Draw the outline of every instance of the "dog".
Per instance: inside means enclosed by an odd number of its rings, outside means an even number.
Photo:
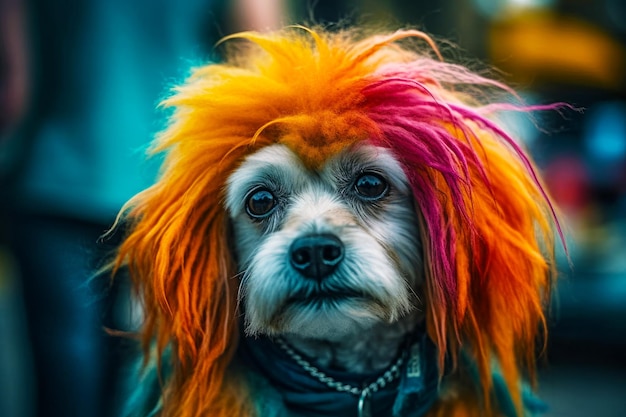
[[[144,351],[138,378],[133,380],[127,416],[394,416],[526,416],[542,410],[542,403],[532,395],[536,350],[546,331],[546,311],[555,275],[554,245],[563,237],[554,208],[529,157],[497,118],[498,110],[552,110],[556,105],[534,107],[512,104],[518,97],[505,85],[443,60],[431,38],[415,29],[372,35],[354,30],[329,31],[298,26],[271,33],[247,32],[226,37],[224,44],[230,48],[224,63],[198,67],[163,105],[173,110],[168,126],[158,137],[152,151],[166,155],[158,182],[129,201],[117,219],[127,230],[111,265],[114,274],[127,269],[143,307],[144,321],[138,331]]]

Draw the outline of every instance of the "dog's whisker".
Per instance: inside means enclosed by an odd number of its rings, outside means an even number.
[[[406,286],[407,292],[408,290],[416,301],[414,307],[418,308],[422,303],[423,302],[420,295],[418,293],[411,285],[409,285],[408,281],[405,282],[407,282]]]

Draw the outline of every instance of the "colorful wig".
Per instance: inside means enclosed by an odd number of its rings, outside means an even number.
[[[422,225],[426,279],[427,331],[440,350],[440,366],[447,357],[456,363],[461,354],[476,364],[485,405],[483,415],[490,415],[491,368],[497,363],[518,410],[522,409],[518,381],[533,372],[537,337],[546,329],[544,308],[550,296],[555,228],[560,232],[554,211],[527,155],[494,119],[498,110],[537,110],[515,107],[516,97],[507,87],[455,65],[442,62],[432,41],[421,32],[408,30],[380,36],[368,36],[348,31],[333,33],[296,26],[269,35],[250,32],[229,36],[225,41],[230,53],[224,63],[197,68],[163,105],[174,109],[169,126],[158,138],[152,151],[167,153],[160,178],[155,185],[134,197],[120,214],[131,227],[116,257],[116,268],[127,266],[145,306],[145,324],[140,331],[147,356],[154,345],[159,355],[168,347],[172,349],[174,376],[164,384],[163,415],[181,417],[250,415],[242,380],[229,368],[238,336],[237,271],[230,253],[228,223],[223,203],[225,181],[246,155],[275,142],[289,146],[312,170],[323,165],[326,160],[352,144],[363,141],[388,148],[399,158],[409,179]],[[491,104],[496,93],[508,99],[501,104]]]

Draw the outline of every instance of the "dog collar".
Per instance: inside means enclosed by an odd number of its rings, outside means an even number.
[[[292,359],[314,378],[325,384],[330,388],[338,392],[347,392],[358,397],[358,417],[371,417],[371,400],[372,394],[377,392],[398,379],[401,374],[400,370],[407,358],[407,351],[404,351],[390,367],[375,380],[367,385],[359,387],[338,381],[321,371],[303,358],[296,352],[281,338],[275,341],[288,356]],[[419,356],[419,350],[416,350],[417,355],[411,354],[410,360],[413,361],[418,372],[420,371]]]
[[[411,342],[387,371],[381,374],[365,375],[329,370],[321,370],[310,365],[311,362],[301,356],[283,342],[273,341],[265,337],[254,338],[242,337],[238,354],[244,365],[256,373],[252,391],[261,390],[263,415],[293,415],[311,417],[338,415],[346,417],[390,416],[397,417],[419,417],[424,416],[437,398],[439,377],[435,345],[425,336]],[[290,411],[283,413],[267,408],[281,408],[279,404],[268,405],[268,399],[273,396],[267,394],[270,386],[276,391],[275,396]]]

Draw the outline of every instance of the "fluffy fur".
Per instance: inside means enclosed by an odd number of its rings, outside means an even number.
[[[145,321],[140,331],[146,358],[162,358],[173,373],[162,383],[162,415],[181,417],[252,415],[253,406],[243,378],[231,364],[239,335],[238,291],[241,285],[243,309],[246,332],[271,334],[294,333],[303,322],[309,324],[303,337],[350,338],[355,328],[368,329],[380,323],[392,323],[421,307],[428,334],[437,347],[441,372],[447,359],[456,366],[461,354],[476,365],[479,389],[461,384],[443,393],[429,415],[480,416],[499,415],[492,405],[492,371],[496,363],[520,416],[523,409],[518,382],[524,377],[533,378],[537,337],[546,329],[544,309],[549,299],[554,267],[554,227],[560,233],[553,209],[528,157],[496,120],[497,110],[536,110],[491,102],[496,90],[516,98],[506,87],[430,55],[435,46],[424,33],[409,30],[370,37],[347,31],[334,33],[298,27],[270,34],[242,33],[225,39],[231,53],[224,63],[197,68],[163,105],[174,109],[169,126],[158,138],[153,152],[167,152],[161,176],[155,185],[134,197],[120,214],[130,230],[117,253],[113,268],[127,267],[145,308]],[[296,289],[305,296],[308,290],[293,283],[293,275],[283,272],[283,286],[270,283],[286,269],[279,256],[296,232],[306,228],[317,231],[331,230],[354,221],[360,227],[347,233],[346,269],[338,272],[348,282],[330,284],[365,292],[372,302],[353,301],[321,313],[297,308],[278,314],[275,309]],[[343,177],[355,176],[334,167],[369,165],[387,172],[395,193],[384,208],[393,212],[380,221],[366,209],[331,196]],[[289,178],[276,186],[290,196],[296,190],[307,189],[304,199],[292,201],[286,218],[261,225],[248,223],[242,210],[245,190],[255,185],[264,168],[268,178]],[[462,380],[464,373],[459,364],[442,380]],[[339,323],[337,333],[325,332],[327,319]],[[366,259],[385,273],[377,275],[360,261]],[[414,46],[413,38],[430,45],[431,50]]]

